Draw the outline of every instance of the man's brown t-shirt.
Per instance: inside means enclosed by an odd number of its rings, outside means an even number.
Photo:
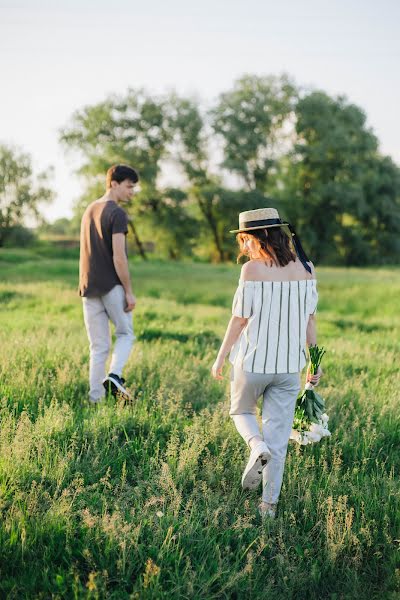
[[[112,235],[118,233],[128,234],[128,218],[125,212],[114,200],[99,200],[90,204],[85,211],[81,221],[80,248],[79,290],[80,296],[91,297],[104,295],[116,285],[122,285],[116,272],[113,261]]]

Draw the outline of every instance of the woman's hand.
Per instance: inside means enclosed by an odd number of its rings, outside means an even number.
[[[217,358],[211,369],[211,373],[214,378],[218,380],[223,380],[222,371],[224,363],[224,359],[219,357],[217,357]]]
[[[320,379],[323,375],[323,371],[321,367],[319,366],[316,373],[313,376],[310,372],[308,368],[307,373],[306,381],[311,383],[314,387],[318,385]]]

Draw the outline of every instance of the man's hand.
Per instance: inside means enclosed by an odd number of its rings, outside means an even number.
[[[224,359],[218,358],[217,358],[213,366],[212,365],[211,373],[214,378],[218,380],[223,380],[222,371],[224,363]]]
[[[306,381],[312,383],[313,386],[317,386],[321,377],[323,376],[323,372],[321,367],[318,367],[317,372],[313,375],[312,376],[308,369],[307,374]]]
[[[136,298],[133,293],[129,292],[130,293],[125,293],[126,306],[124,310],[126,312],[130,312],[135,308],[136,304]]]

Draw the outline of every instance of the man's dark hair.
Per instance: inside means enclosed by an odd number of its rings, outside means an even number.
[[[127,179],[133,182],[133,183],[137,183],[139,179],[137,172],[132,168],[126,165],[114,165],[108,169],[106,177],[106,186],[108,190],[111,186],[111,182],[115,180],[118,184]]]

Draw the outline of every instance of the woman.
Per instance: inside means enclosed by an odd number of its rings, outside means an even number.
[[[244,212],[239,214],[239,229],[235,231],[240,249],[239,257],[246,256],[250,259],[242,268],[238,287],[233,300],[232,315],[216,360],[212,368],[213,377],[221,380],[224,361],[229,352],[232,365],[231,380],[231,403],[230,414],[238,431],[249,446],[250,456],[242,476],[242,487],[255,490],[263,479],[263,491],[259,509],[261,516],[274,518],[281,488],[288,443],[293,421],[296,400],[300,387],[300,372],[306,364],[305,345],[312,346],[317,344],[315,317],[318,298],[314,268],[308,259],[291,225],[282,221],[275,208],[263,208]],[[259,396],[263,396],[261,434],[256,417],[256,404]],[[317,385],[322,374],[320,369],[313,377],[307,372],[307,380]]]

